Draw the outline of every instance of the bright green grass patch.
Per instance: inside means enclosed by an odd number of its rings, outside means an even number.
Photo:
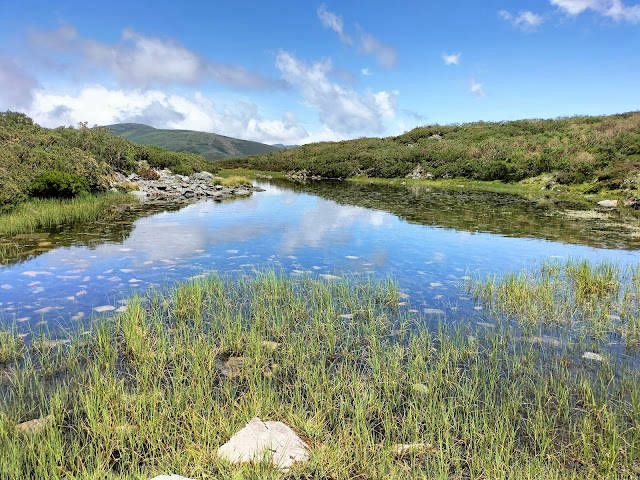
[[[94,195],[86,195],[67,200],[51,199],[35,199],[19,204],[11,212],[0,215],[0,235],[8,236],[33,232],[53,228],[64,224],[83,223],[97,220],[102,218],[114,207],[134,203],[134,199],[128,195],[113,193]]]
[[[560,327],[575,335],[603,340],[609,334],[621,336],[629,347],[640,345],[640,267],[621,268],[606,261],[595,265],[583,260],[571,260],[564,262],[546,262],[540,268],[526,269],[519,273],[509,273],[500,278],[493,276],[468,282],[468,290],[489,308],[496,317],[515,321],[525,328],[546,327]]]
[[[509,330],[468,333],[443,327],[434,332],[420,327],[398,311],[398,291],[393,283],[324,282],[305,277],[298,280],[266,273],[234,282],[213,277],[180,285],[168,293],[130,300],[127,311],[114,319],[99,321],[87,335],[78,335],[69,345],[54,347],[37,339],[26,361],[12,363],[3,373],[0,394],[0,478],[90,478],[147,479],[159,473],[176,473],[193,478],[282,478],[281,474],[264,465],[232,466],[216,457],[215,450],[254,416],[286,422],[311,445],[311,462],[295,465],[286,478],[350,479],[355,478],[476,478],[553,479],[630,478],[640,473],[640,380],[637,371],[626,370],[608,359],[597,366],[569,362],[564,355],[524,342],[516,349]],[[36,438],[24,438],[14,431],[16,423],[51,414],[56,420]],[[218,366],[232,355],[245,359],[239,377],[222,377]],[[401,457],[394,453],[393,445],[419,442],[423,446]],[[274,350],[263,341],[279,342]]]

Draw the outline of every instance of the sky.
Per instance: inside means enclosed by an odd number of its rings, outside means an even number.
[[[368,2],[248,1],[135,1],[85,2],[16,1],[0,0],[0,110],[24,111],[42,126],[53,127],[87,122],[90,126],[126,122],[144,123],[159,128],[179,128],[199,130],[268,143],[295,144],[373,136],[396,135],[420,125],[620,113],[640,109],[640,5],[639,0],[439,1]]]

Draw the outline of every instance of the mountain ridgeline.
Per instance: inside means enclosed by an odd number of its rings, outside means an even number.
[[[133,123],[121,123],[106,126],[116,135],[123,137],[136,144],[151,145],[175,152],[191,152],[213,161],[231,157],[261,154],[277,151],[279,147],[252,141],[244,140],[206,132],[187,130],[159,129],[143,124]]]
[[[247,168],[269,171],[294,171],[327,178],[344,178],[362,175],[387,178],[402,177],[425,178],[465,178],[477,180],[514,182],[546,174],[553,183],[564,184],[594,183],[595,188],[617,189],[630,183],[636,184],[640,165],[640,111],[608,116],[580,116],[546,120],[536,119],[505,122],[478,122],[466,124],[421,126],[398,136],[383,138],[362,138],[348,141],[315,143],[280,151],[223,161],[220,165],[229,168]]]

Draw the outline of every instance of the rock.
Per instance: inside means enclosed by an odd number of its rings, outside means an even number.
[[[420,453],[426,451],[433,450],[433,445],[420,442],[421,443],[401,444],[394,444],[392,447],[392,452],[397,456],[402,456],[410,454],[415,454]]]
[[[434,134],[428,137],[430,138],[428,139],[441,140],[444,138],[439,134]]]
[[[613,208],[617,207],[618,203],[618,200],[604,200],[597,202],[597,204],[602,207],[609,208]]]
[[[135,191],[131,191],[130,194],[140,201],[146,200],[148,198],[148,194],[146,192],[139,190],[133,190]]]
[[[637,198],[633,198],[625,201],[623,205],[627,208],[638,209],[640,209],[640,200],[636,199]]]
[[[557,348],[561,346],[561,342],[555,338],[547,336],[535,336],[527,339],[530,343],[535,344],[548,345]]]
[[[200,181],[205,182],[211,182],[215,176],[209,172],[203,171],[193,174],[193,178]]]
[[[228,358],[228,360],[223,363],[218,365],[217,370],[223,375],[229,378],[234,378],[238,376],[242,373],[242,369],[244,365],[244,357],[235,357],[233,356]]]
[[[273,341],[264,340],[261,343],[262,346],[272,351],[275,351],[280,345],[280,343]]]
[[[603,359],[602,355],[592,352],[584,352],[582,356],[583,359],[591,360],[601,362]]]
[[[308,450],[309,448],[295,432],[284,423],[275,421],[264,422],[255,416],[245,427],[232,436],[230,440],[219,448],[217,452],[218,456],[232,463],[259,462],[266,458],[270,459],[273,464],[286,473],[295,462],[307,462],[310,457]]]
[[[339,280],[342,278],[340,277],[335,275],[327,274],[320,274],[319,276],[324,279],[327,280]]]
[[[53,415],[48,415],[45,417],[35,419],[21,423],[16,426],[16,431],[21,434],[29,436],[38,434],[45,430],[47,426],[54,424],[55,419]]]
[[[423,384],[412,384],[411,387],[412,390],[418,393],[425,394],[429,393],[429,390],[427,386]]]
[[[425,314],[430,315],[444,315],[445,313],[444,311],[440,309],[428,308],[424,308],[423,311]]]
[[[117,308],[111,305],[104,305],[102,306],[94,307],[94,309],[93,310],[98,313],[101,313],[115,310]]]

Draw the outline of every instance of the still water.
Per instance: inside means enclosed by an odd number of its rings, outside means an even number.
[[[496,194],[442,191],[429,189],[319,182],[303,185],[274,181],[259,183],[266,191],[241,199],[220,203],[210,201],[174,208],[144,207],[130,211],[117,222],[104,222],[14,238],[21,252],[0,267],[0,320],[16,323],[21,330],[66,330],[98,313],[110,315],[122,308],[132,293],[168,287],[176,282],[216,272],[233,276],[250,274],[255,270],[273,269],[297,275],[314,275],[333,282],[337,277],[364,278],[393,277],[408,296],[408,310],[452,318],[462,314],[472,318],[482,316],[461,287],[465,279],[534,266],[547,259],[587,258],[595,261],[608,260],[624,265],[640,260],[640,236],[633,222],[625,222],[606,212],[588,212],[575,205]]]

